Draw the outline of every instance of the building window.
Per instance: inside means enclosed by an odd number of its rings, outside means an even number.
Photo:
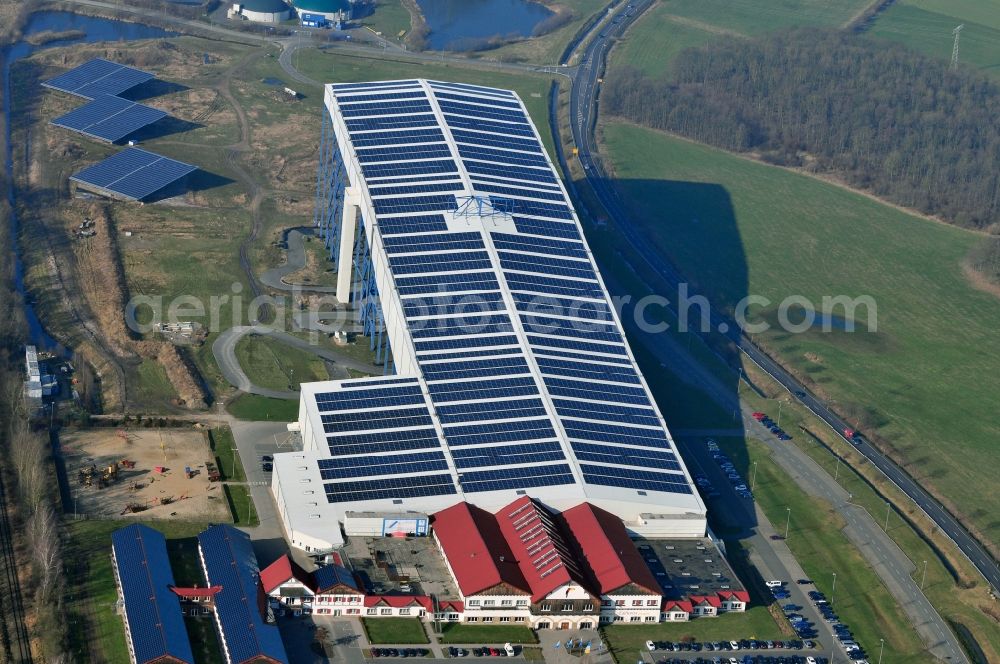
[[[625,605],[625,600],[615,600],[614,605],[617,607],[624,607]]]
[[[466,618],[467,622],[478,622],[478,617],[477,617],[474,616]]]
[[[368,610],[367,608],[367,615],[377,615],[377,609],[373,608],[369,608]]]
[[[592,629],[593,626],[591,622],[581,622],[579,628],[583,630],[588,629]]]
[[[599,619],[599,622],[603,622],[605,623],[613,621],[611,616],[602,615]]]
[[[635,607],[641,607],[643,604],[642,600],[633,600],[632,602],[632,606]]]
[[[541,604],[540,609],[543,612],[552,610],[551,604]]]
[[[606,606],[609,607],[614,605],[613,601],[609,599],[605,599],[601,601],[602,606]]]
[[[546,629],[550,628],[550,623],[548,622],[540,622],[536,625],[538,629]]]
[[[659,602],[658,600],[654,599],[650,599],[646,601],[646,606],[652,607],[657,606],[658,606]]]
[[[451,621],[455,621],[459,619],[459,614],[455,613],[451,613],[447,614],[447,619]]]
[[[504,606],[512,606],[513,604],[513,600],[509,599],[505,599],[501,601],[501,605]]]
[[[482,622],[486,623],[490,623],[493,622],[493,618],[492,616],[482,617]]]
[[[624,616],[619,615],[615,615],[617,616],[614,616],[614,621],[617,622],[623,622],[624,620]]]
[[[488,599],[483,601],[483,605],[486,606],[490,606],[495,605],[495,600]]]
[[[504,622],[510,622],[510,617],[508,616],[502,616],[499,618],[499,622],[503,623]]]
[[[584,605],[582,610],[585,611],[592,611],[594,607],[592,603],[588,603]]]
[[[384,608],[380,610],[380,615],[387,616],[392,615],[393,612],[391,608]]]
[[[523,622],[525,621],[525,617],[523,616],[515,616],[514,618],[514,622]]]
[[[400,608],[398,614],[401,615],[410,615],[410,609],[408,608]]]
[[[479,606],[480,604],[480,600],[476,599],[471,599],[467,602],[469,606]]]
[[[527,606],[529,602],[528,601],[527,599],[518,599],[516,603],[517,606]]]
[[[562,605],[562,611],[566,612],[569,611],[573,611],[573,604],[567,602]]]
[[[639,622],[643,619],[639,616],[631,616],[630,618],[630,622]]]
[[[655,616],[646,616],[645,621],[648,622],[657,622],[658,618]]]

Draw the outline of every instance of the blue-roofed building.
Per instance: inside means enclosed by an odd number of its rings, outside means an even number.
[[[302,384],[298,424],[303,451],[276,455],[271,485],[291,544],[313,552],[341,545],[340,523],[348,511],[436,512],[464,500],[493,511],[526,494],[559,511],[587,502],[618,516],[635,535],[697,538],[706,533],[706,510],[637,364],[567,192],[521,99],[512,91],[458,83],[415,79],[326,85],[314,222],[338,270],[337,299],[352,306],[386,376]]]
[[[131,524],[112,533],[112,555],[115,577],[123,610],[126,635],[131,661],[135,664],[194,664],[194,659],[179,600],[172,590],[174,581],[164,536],[157,530],[141,524]]]
[[[214,596],[215,618],[224,656],[228,664],[261,663],[287,664],[288,660],[277,626],[266,623],[267,600],[261,584],[261,574],[249,535],[228,525],[214,525],[198,536],[200,558],[208,585],[222,587]]]

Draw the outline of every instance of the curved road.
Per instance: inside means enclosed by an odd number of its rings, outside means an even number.
[[[672,288],[687,282],[683,275],[645,240],[633,225],[619,193],[605,171],[599,158],[593,130],[597,115],[599,88],[598,78],[602,77],[613,38],[621,37],[639,14],[651,5],[651,0],[638,0],[630,5],[610,24],[600,28],[601,33],[587,45],[580,62],[571,93],[570,114],[572,132],[587,179],[597,197],[635,252]],[[856,447],[863,454],[923,510],[966,556],[994,589],[1000,588],[1000,566],[975,537],[926,490],[890,459],[863,438]],[[839,434],[850,425],[823,402],[809,393],[792,375],[750,341],[734,321],[725,318],[713,309],[710,313],[712,327],[732,340],[744,354],[770,374],[817,416]],[[572,178],[565,160],[561,159],[567,181],[571,182]]]
[[[226,380],[241,391],[262,396],[280,399],[299,399],[299,392],[290,390],[277,390],[258,386],[253,384],[242,368],[236,356],[236,346],[240,339],[249,334],[269,337],[289,346],[311,353],[341,368],[352,369],[369,374],[376,373],[377,367],[373,364],[367,364],[345,356],[335,350],[320,348],[300,338],[285,332],[261,325],[254,326],[235,326],[221,333],[213,343],[212,350],[221,371]]]
[[[304,240],[305,235],[313,236],[312,228],[291,228],[285,233],[286,251],[286,262],[281,266],[269,269],[261,274],[259,278],[260,282],[269,287],[279,290],[302,292],[336,293],[336,287],[327,287],[298,284],[290,284],[284,281],[284,277],[299,271],[305,267],[306,263]]]

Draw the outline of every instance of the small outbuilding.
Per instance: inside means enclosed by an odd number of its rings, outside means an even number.
[[[229,13],[230,18],[240,17],[249,21],[261,23],[279,23],[289,19],[292,14],[291,7],[282,0],[242,0],[233,4],[232,8]]]

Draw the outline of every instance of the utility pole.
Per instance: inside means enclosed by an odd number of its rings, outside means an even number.
[[[786,526],[784,536],[785,539],[787,539],[789,531],[790,519],[791,508],[787,506],[786,511]]]
[[[884,532],[887,532],[888,523],[891,509],[891,504],[887,501],[886,503],[887,509],[885,522],[884,527]]]
[[[832,575],[833,579],[830,599],[830,603],[832,604],[835,592],[836,587],[837,573],[833,571]]]
[[[964,24],[959,24],[952,32],[954,36],[953,48],[950,67],[954,70],[958,68],[960,34],[964,27]]]
[[[926,579],[927,565],[928,561],[924,559],[923,564],[923,569],[921,582],[920,587],[921,591],[923,591]]]

